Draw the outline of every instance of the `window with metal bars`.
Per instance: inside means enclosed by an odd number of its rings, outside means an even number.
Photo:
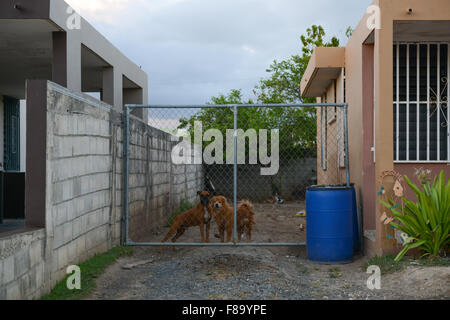
[[[450,92],[448,82],[450,71],[450,60],[449,43],[395,43],[393,48],[394,58],[394,98],[394,161],[399,162],[449,162],[450,156],[450,135],[448,99]]]

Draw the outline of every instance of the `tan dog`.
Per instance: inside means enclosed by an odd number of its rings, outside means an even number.
[[[247,200],[243,200],[238,203],[237,210],[237,219],[238,223],[237,226],[238,236],[238,240],[241,241],[243,233],[246,233],[247,241],[250,242],[252,237],[253,225],[255,224],[254,217],[253,204]]]
[[[226,242],[230,242],[234,226],[233,219],[234,214],[233,207],[229,205],[225,197],[221,196],[216,196],[211,199],[212,214],[216,221],[218,227],[220,240],[225,243],[225,230],[226,232]],[[236,215],[237,215],[237,222],[238,240],[240,241],[244,232],[245,232],[249,241],[251,240],[252,229],[252,225],[255,224],[254,220],[253,205],[249,201],[245,200],[238,204]]]
[[[161,242],[165,242],[176,232],[175,236],[170,240],[175,243],[177,239],[184,234],[184,233],[189,227],[196,226],[200,226],[201,240],[203,242],[209,242],[209,235],[211,216],[210,209],[208,208],[209,202],[211,195],[208,191],[200,191],[197,193],[200,197],[200,201],[197,206],[185,212],[180,214],[175,217],[169,230],[166,236]],[[162,252],[162,246],[159,251]]]

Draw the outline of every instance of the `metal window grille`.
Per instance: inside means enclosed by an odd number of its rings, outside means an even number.
[[[4,171],[20,171],[20,106],[20,101],[16,99],[8,97],[4,97],[4,148],[5,146],[4,155]]]
[[[450,112],[448,105],[448,98],[450,94],[450,89],[448,83],[450,72],[450,58],[449,43],[436,43],[396,42],[393,47],[394,59],[394,162],[450,162],[450,128],[449,124]]]

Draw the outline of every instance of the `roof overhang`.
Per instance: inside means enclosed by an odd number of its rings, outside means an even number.
[[[331,84],[333,80],[338,77],[345,65],[345,47],[318,47],[314,49],[306,70],[302,78],[300,85],[300,89],[302,97],[319,97],[323,95]]]

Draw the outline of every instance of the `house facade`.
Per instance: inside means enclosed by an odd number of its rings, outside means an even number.
[[[386,241],[386,229],[380,216],[384,212],[377,198],[382,184],[381,180],[385,172],[394,171],[413,179],[415,168],[429,169],[434,177],[442,170],[450,177],[450,133],[448,99],[450,92],[448,81],[450,73],[450,2],[445,0],[374,0],[357,26],[345,47],[315,49],[300,85],[302,97],[316,97],[323,102],[348,102],[349,162],[351,182],[356,186],[358,207],[362,215],[365,252],[370,255],[391,253],[399,249],[390,241]],[[318,161],[318,173],[330,166],[337,166],[343,173],[333,181],[318,181],[319,184],[345,183],[345,163],[341,146],[334,147],[326,140],[327,132],[341,132],[342,115],[339,111],[329,109],[325,111],[319,111],[317,116],[318,154],[326,152],[326,162]],[[406,192],[407,197],[413,197]]]
[[[55,284],[64,277],[68,266],[79,263],[120,243],[121,231],[122,113],[124,103],[147,103],[148,81],[146,73],[121,52],[62,0],[22,0],[18,1],[0,1],[0,299],[34,299],[48,293]],[[132,191],[136,202],[131,209],[133,224],[146,227],[144,222],[149,211],[156,208],[142,205],[154,198],[165,196],[155,192],[150,199],[144,191],[150,187],[141,184],[139,190]],[[147,150],[150,130],[146,111],[139,110],[130,118],[135,134],[146,138],[140,139],[139,155],[131,154],[137,159],[149,159],[141,150]],[[136,166],[136,176],[144,176],[149,165]],[[161,131],[154,138],[157,146],[159,140],[168,139]],[[129,180],[132,187],[142,181],[134,177]]]
[[[120,111],[125,103],[147,103],[148,81],[146,73],[124,55],[62,0],[49,0],[39,1],[26,0],[22,1],[0,1],[0,189],[0,193],[3,198],[0,207],[0,220],[23,218],[25,210],[26,136],[26,111],[27,107],[26,94],[26,81],[34,79],[49,80],[77,93],[87,93],[108,104]],[[140,119],[146,119],[146,110],[138,110]],[[32,121],[32,125],[40,126],[38,122]]]

